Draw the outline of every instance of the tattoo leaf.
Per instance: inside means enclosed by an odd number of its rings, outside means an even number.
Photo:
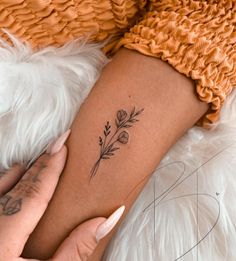
[[[90,180],[96,173],[98,169],[101,160],[104,159],[110,159],[111,156],[113,156],[115,151],[121,148],[117,147],[113,147],[113,145],[117,142],[118,142],[122,144],[127,144],[127,143],[129,139],[129,133],[124,130],[119,133],[117,132],[121,129],[124,128],[128,128],[132,127],[132,124],[139,121],[139,120],[134,117],[138,115],[145,109],[143,108],[135,113],[135,106],[134,106],[129,116],[128,116],[127,112],[123,109],[118,110],[115,120],[116,129],[114,133],[108,141],[107,142],[107,137],[110,133],[110,130],[111,126],[108,121],[106,122],[104,132],[103,130],[104,137],[105,135],[104,140],[100,135],[99,138],[99,144],[101,147],[100,155],[99,158],[94,165],[91,171],[91,173]],[[112,140],[116,138],[115,142]]]
[[[110,157],[106,156],[102,156],[101,159],[110,159]]]
[[[144,108],[143,108],[137,112],[136,115],[139,115],[142,111],[143,113]]]
[[[118,147],[114,147],[116,148],[113,148],[109,151],[112,152],[116,150],[120,148]]]
[[[110,152],[105,155],[107,155],[111,156],[115,154]]]
[[[99,145],[102,145],[103,143],[102,139],[99,135]]]
[[[128,121],[131,122],[133,123],[134,122],[140,121],[137,119],[132,119]]]
[[[131,112],[130,117],[131,118],[132,118],[135,111],[135,107],[134,106]]]
[[[108,146],[107,149],[108,152],[112,149],[113,145],[114,144],[112,144]]]

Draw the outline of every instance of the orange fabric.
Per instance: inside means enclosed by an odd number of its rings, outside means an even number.
[[[133,0],[0,0],[0,28],[5,28],[21,39],[30,43],[33,48],[41,48],[49,45],[60,46],[71,40],[86,34],[92,32],[90,39],[94,41],[101,41],[113,35],[120,38],[128,28],[135,24],[137,17],[141,15],[146,2]],[[7,36],[0,30],[0,36],[9,41]]]
[[[21,39],[30,43],[33,48],[41,48],[49,45],[60,46],[71,40],[92,32],[90,39],[94,41],[103,41],[112,35],[112,40],[102,49],[106,55],[113,55],[122,46],[130,49],[134,49],[146,55],[156,57],[168,62],[178,71],[193,79],[196,85],[196,94],[200,100],[210,104],[210,109],[197,123],[197,125],[208,128],[219,119],[220,110],[227,96],[232,90],[236,82],[236,50],[235,46],[236,38],[235,24],[236,20],[236,2],[231,0],[112,0],[0,0],[0,27],[5,28]],[[9,41],[7,35],[0,31],[0,36]]]

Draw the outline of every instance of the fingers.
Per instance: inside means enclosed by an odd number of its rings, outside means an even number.
[[[0,197],[10,190],[17,182],[20,178],[24,172],[25,169],[24,166],[19,165],[15,165],[10,169],[4,172],[0,172]]]
[[[7,258],[11,253],[12,257],[19,257],[27,240],[28,237],[35,227],[43,214],[44,213],[56,187],[59,177],[63,169],[65,163],[67,151],[66,147],[64,145],[59,152],[53,155],[45,154],[40,157],[23,176],[23,177],[12,190],[3,196],[0,200],[0,249],[1,254],[8,249]]]
[[[88,220],[77,227],[62,244],[53,257],[51,261],[66,261],[64,260],[73,261],[86,261],[91,256],[95,249],[98,244],[99,240],[107,235],[115,226],[121,217],[124,211],[125,207],[123,206],[119,208],[107,219],[103,217],[100,217]]]
[[[69,236],[62,244],[56,253],[53,257],[52,261],[63,261],[67,260],[74,261],[86,261],[87,259],[92,253],[96,247],[98,243],[97,243],[95,235],[97,227],[101,224],[107,219],[102,217],[101,217],[99,218],[93,219],[86,222],[81,225],[74,230],[72,232]]]

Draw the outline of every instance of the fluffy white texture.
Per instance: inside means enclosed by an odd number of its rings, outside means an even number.
[[[187,261],[236,261],[236,230],[235,226],[236,212],[235,200],[236,196],[236,133],[236,94],[235,90],[227,100],[221,111],[221,118],[214,130],[208,131],[195,126],[188,131],[168,152],[153,174],[109,245],[103,260],[108,261],[172,261],[176,260]],[[98,49],[98,45],[86,45],[78,47],[76,41],[61,48],[47,48],[33,54],[30,48],[12,38],[15,44],[13,48],[2,42],[0,52],[0,98],[1,105],[0,134],[1,166],[6,167],[15,161],[30,161],[42,152],[48,143],[68,128],[75,114],[91,89],[99,74],[100,70],[107,60]],[[182,258],[176,259],[190,249],[211,230],[210,234]],[[154,204],[150,204],[155,197],[157,198],[154,211]],[[171,187],[172,191],[164,192]],[[159,195],[166,196],[163,200]]]
[[[222,108],[220,121],[216,123],[211,131],[195,126],[187,131],[185,135],[171,148],[154,172],[152,176],[119,228],[115,236],[110,243],[103,260],[110,261],[173,261],[177,260],[184,261],[236,261],[236,206],[235,202],[236,194],[236,92],[235,89],[228,98]],[[156,199],[154,208],[154,197]]]
[[[73,41],[59,48],[49,47],[43,49],[36,52],[32,51],[29,45],[22,43],[12,35],[5,31],[9,35],[14,46],[10,45],[3,40],[0,40],[0,151],[0,169],[7,169],[15,162],[26,163],[30,163],[44,151],[48,144],[70,127],[75,115],[94,84],[99,77],[102,67],[110,61],[103,53],[101,49],[104,43],[89,43],[87,38],[81,38]]]

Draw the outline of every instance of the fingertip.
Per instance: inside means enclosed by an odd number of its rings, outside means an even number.
[[[61,149],[70,135],[71,131],[71,129],[69,129],[61,135],[54,143],[50,145],[46,151],[46,153],[48,153],[52,155],[58,153]]]
[[[48,155],[50,156],[50,160],[51,159],[54,161],[65,161],[65,158],[66,160],[68,150],[66,146],[64,145],[63,145],[60,150],[56,153],[52,155]]]
[[[67,147],[64,145],[63,145],[60,150],[56,153],[52,155],[47,153],[45,154],[44,155],[45,158],[41,159],[44,161],[46,167],[44,171],[45,172],[53,174],[53,173],[56,174],[51,176],[61,176],[63,170],[67,157]]]
[[[106,221],[99,226],[98,227],[96,233],[96,238],[97,242],[98,242],[110,232],[116,225],[122,216],[124,212],[125,208],[125,206],[123,205],[117,209],[106,219]]]

